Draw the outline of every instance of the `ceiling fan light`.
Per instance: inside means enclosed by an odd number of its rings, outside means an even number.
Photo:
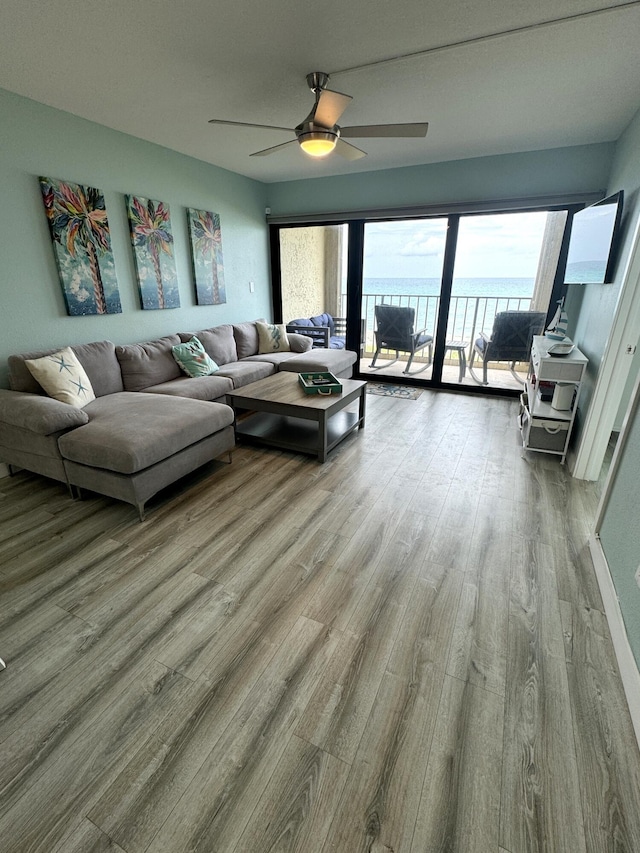
[[[338,136],[333,133],[321,131],[312,131],[299,135],[299,141],[300,145],[304,152],[314,157],[324,157],[331,153],[335,148]]]

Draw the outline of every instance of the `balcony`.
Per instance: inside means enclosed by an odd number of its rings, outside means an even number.
[[[373,380],[377,376],[401,380],[408,375],[403,373],[407,364],[408,354],[400,353],[400,357],[394,364],[389,364],[395,357],[395,352],[382,351],[373,371],[370,366],[375,350],[374,325],[374,306],[381,303],[415,308],[416,315],[415,329],[427,329],[434,337],[440,305],[440,297],[397,294],[390,295],[363,293],[364,350],[360,363],[360,370]],[[449,315],[447,327],[447,341],[464,343],[464,353],[468,365],[470,361],[472,346],[483,330],[488,335],[492,332],[494,318],[498,312],[508,310],[531,310],[531,299],[519,297],[469,296],[452,296],[450,302]],[[477,359],[473,374],[467,369],[464,377],[460,380],[458,350],[447,350],[444,362],[442,378],[444,382],[477,387],[481,383],[482,372]],[[512,374],[507,363],[490,363],[488,374],[488,387],[521,390],[523,386]],[[427,365],[426,354],[414,357],[410,374],[423,379],[431,379],[432,367]],[[515,367],[522,381],[526,375],[528,364],[519,363]]]

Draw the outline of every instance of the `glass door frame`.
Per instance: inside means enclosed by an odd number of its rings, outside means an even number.
[[[477,210],[454,213],[429,213],[400,216],[394,215],[365,218],[339,218],[319,221],[312,219],[289,223],[269,223],[269,234],[272,292],[272,306],[274,322],[283,323],[280,231],[289,228],[348,225],[347,239],[346,348],[359,354],[361,350],[361,318],[364,287],[364,243],[366,223],[424,219],[447,219],[447,228],[437,323],[435,332],[432,377],[403,375],[402,384],[423,388],[431,388],[464,393],[517,398],[520,392],[513,389],[459,384],[442,380],[442,372],[446,350],[446,341],[459,227],[461,217],[506,213],[524,213],[532,211],[566,210],[569,214],[566,222],[550,300],[548,316],[553,313],[552,307],[567,291],[563,282],[572,216],[575,211],[582,208],[584,204],[555,204],[517,208]],[[367,372],[361,372],[359,358],[354,367],[354,378],[369,380],[373,377]],[[381,375],[375,377],[378,382],[397,383],[397,378]]]

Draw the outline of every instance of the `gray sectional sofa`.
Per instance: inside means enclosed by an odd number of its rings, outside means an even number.
[[[233,325],[229,324],[194,332],[179,333],[144,343],[118,346],[106,341],[71,346],[91,382],[96,398],[81,409],[48,397],[27,368],[25,361],[56,352],[58,348],[9,356],[9,389],[0,389],[0,460],[11,468],[23,468],[63,482],[132,503],[144,518],[144,505],[156,492],[214,458],[230,452],[234,448],[233,410],[223,402],[228,392],[282,370],[297,372],[327,370],[340,377],[350,377],[357,355],[348,351],[311,349],[311,339],[290,334],[291,351],[258,354],[258,330],[254,321]],[[189,340],[196,334],[210,357],[220,366],[215,374],[193,378],[184,375],[172,355],[172,346]]]

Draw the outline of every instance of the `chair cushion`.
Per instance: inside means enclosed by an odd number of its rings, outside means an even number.
[[[433,342],[433,338],[431,335],[423,334],[418,336],[416,340],[414,345],[416,349],[425,345]]]
[[[304,327],[310,327],[314,325],[310,319],[306,318],[301,318],[290,321],[289,325],[294,325]]]
[[[484,338],[480,337],[478,338],[477,338],[474,345],[476,350],[478,350],[481,354],[484,353],[486,342]]]
[[[345,349],[345,339],[335,336],[331,336],[329,340],[329,349]]]
[[[316,326],[328,326],[330,330],[330,336],[334,334],[335,328],[333,319],[331,315],[327,313],[322,314],[310,318],[312,324]]]

